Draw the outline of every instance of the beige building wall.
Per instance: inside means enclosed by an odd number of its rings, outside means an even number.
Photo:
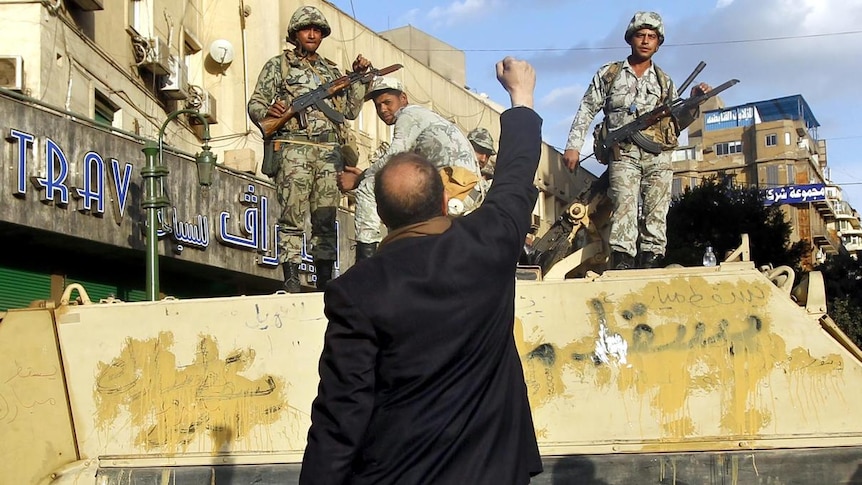
[[[408,25],[403,27],[380,32],[381,36],[390,41],[397,47],[451,81],[457,86],[466,87],[466,58],[464,52],[412,26]]]
[[[211,126],[212,146],[221,164],[228,158],[233,168],[259,170],[262,154],[262,137],[246,115],[246,104],[263,63],[286,48],[285,35],[290,16],[301,5],[314,5],[321,9],[333,28],[332,35],[323,41],[320,52],[346,70],[358,54],[364,54],[376,68],[398,63],[405,67],[394,74],[404,83],[410,101],[433,109],[456,124],[464,132],[483,126],[499,139],[499,116],[504,107],[466,90],[462,79],[450,80],[455,74],[447,67],[459,64],[457,59],[443,64],[415,58],[325,1],[265,0],[113,0],[103,2],[103,10],[83,11],[70,2],[61,2],[57,11],[37,3],[0,5],[5,24],[0,34],[4,54],[24,56],[25,94],[86,117],[96,117],[98,109],[113,111],[113,127],[154,139],[168,114],[177,109],[201,106],[213,112],[217,123]],[[536,182],[543,192],[536,214],[543,229],[552,223],[590,175],[576,179],[562,169],[559,152],[546,144]],[[356,132],[364,164],[380,143],[390,139],[390,128],[379,121],[372,105],[367,102],[359,118],[350,123]],[[165,129],[164,142],[189,153],[199,150],[201,129],[192,127],[184,115]],[[163,59],[173,55],[172,71],[178,64],[184,73],[177,82],[190,98],[168,100],[162,88],[166,77],[154,72],[152,58]],[[233,61],[220,64],[209,54],[214,42],[232,46]],[[509,102],[502,89],[493,96]],[[437,45],[437,39],[429,38],[426,45]]]

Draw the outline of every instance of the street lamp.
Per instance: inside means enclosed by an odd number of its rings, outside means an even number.
[[[200,186],[205,187],[212,185],[214,169],[217,157],[210,150],[208,143],[211,138],[207,119],[195,109],[182,109],[170,113],[159,130],[157,142],[148,140],[142,150],[146,157],[146,164],[141,170],[144,183],[144,197],[141,206],[146,210],[147,216],[146,239],[146,284],[147,300],[156,301],[159,293],[158,272],[158,213],[161,208],[167,208],[171,203],[165,195],[164,186],[164,178],[170,173],[163,161],[163,135],[168,123],[181,114],[188,114],[194,116],[202,122],[203,128],[202,138],[203,142],[202,151],[195,156],[198,180]]]

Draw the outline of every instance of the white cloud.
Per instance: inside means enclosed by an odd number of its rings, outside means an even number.
[[[578,104],[585,91],[585,87],[581,85],[577,84],[576,85],[566,86],[552,89],[549,93],[541,98],[538,103],[538,106],[543,107],[558,105],[567,105]]]
[[[718,9],[724,8],[730,5],[735,1],[733,0],[718,0],[716,6],[717,10]]]
[[[399,18],[399,24],[410,25],[415,24],[420,15],[421,10],[417,8],[414,8],[407,11],[404,15]]]
[[[435,6],[427,14],[428,19],[438,24],[450,25],[466,21],[474,21],[478,15],[491,11],[500,3],[496,0],[457,0],[445,6]]]

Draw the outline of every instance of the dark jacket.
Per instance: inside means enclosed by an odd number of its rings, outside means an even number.
[[[312,406],[311,424],[300,480],[300,484],[525,484],[542,469],[521,365],[513,337],[516,263],[530,225],[530,215],[538,194],[533,182],[540,154],[541,119],[529,108],[513,108],[501,116],[502,131],[495,180],[483,205],[469,216],[454,219],[450,228],[441,234],[395,240],[330,283],[325,294],[325,312],[329,321],[319,368],[321,380],[317,397]]]

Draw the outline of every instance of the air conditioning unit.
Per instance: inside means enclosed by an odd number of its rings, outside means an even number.
[[[22,91],[24,87],[23,82],[23,57],[19,55],[0,55],[0,87],[11,90]]]
[[[169,64],[170,68],[168,73],[162,77],[162,84],[161,91],[162,95],[169,99],[176,100],[183,100],[189,97],[189,89],[184,64],[175,56],[169,56]]]
[[[78,7],[80,10],[89,11],[103,10],[103,0],[71,0],[70,4],[71,3]]]
[[[156,75],[166,75],[170,74],[170,57],[169,47],[166,41],[159,37],[146,39],[146,52],[144,58],[141,62],[141,66]]]
[[[200,88],[195,88],[197,92],[190,97],[187,106],[188,108],[197,109],[201,115],[205,118],[209,124],[213,124],[218,123],[217,118],[217,100],[212,94],[207,91]],[[202,124],[199,118],[195,116],[189,116],[189,122],[192,124]]]

